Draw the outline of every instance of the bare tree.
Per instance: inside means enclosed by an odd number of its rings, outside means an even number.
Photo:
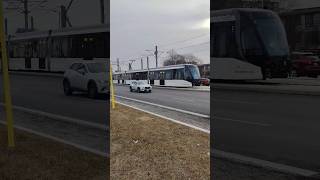
[[[171,51],[170,51],[168,56],[166,60],[165,59],[163,65],[166,66],[170,65],[183,64],[194,64],[196,65],[201,63],[201,60],[192,54],[188,54],[184,55],[179,54],[173,50]]]

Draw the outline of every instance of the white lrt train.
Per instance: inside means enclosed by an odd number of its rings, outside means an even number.
[[[110,54],[109,42],[110,36],[108,25],[98,25],[96,26],[72,28],[67,28],[55,30],[41,31],[22,33],[18,33],[8,36],[7,40],[9,52],[9,69],[12,70],[37,71],[64,72],[71,64],[80,60],[108,61]]]
[[[179,65],[165,66],[164,67],[141,70],[121,72],[113,72],[113,82],[117,84],[131,84],[131,80],[140,80],[145,81],[155,86],[181,87],[189,87],[196,86],[200,85],[200,75],[199,71],[198,66],[190,64],[183,64]]]
[[[271,11],[260,9],[237,8],[235,9],[230,9],[211,11],[211,75],[211,79],[233,80],[262,79],[280,77],[287,77],[290,68],[289,55],[289,49],[286,34],[282,23],[278,15]]]

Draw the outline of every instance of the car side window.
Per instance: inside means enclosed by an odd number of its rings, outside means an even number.
[[[76,71],[82,74],[85,73],[87,73],[86,69],[84,64],[80,64],[77,70]]]
[[[75,70],[76,71],[79,67],[80,64],[78,63],[74,63],[76,64],[72,64],[70,67],[70,69]]]

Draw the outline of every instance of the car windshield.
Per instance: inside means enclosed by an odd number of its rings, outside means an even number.
[[[146,83],[142,82],[137,82],[138,85],[144,85]]]
[[[104,63],[88,63],[87,65],[89,72],[94,73],[98,73],[107,72],[107,65]]]

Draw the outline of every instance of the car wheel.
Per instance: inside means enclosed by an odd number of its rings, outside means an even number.
[[[141,92],[139,87],[137,90],[138,94],[139,93]]]
[[[151,90],[148,92],[151,93],[153,91]]]
[[[72,89],[69,81],[68,80],[64,80],[63,83],[63,87],[64,93],[67,97],[68,96],[72,95],[73,90]]]
[[[97,92],[97,87],[95,83],[90,83],[88,86],[88,97],[94,99],[96,98],[98,93]]]
[[[133,92],[133,90],[131,86],[130,87],[130,92]]]

